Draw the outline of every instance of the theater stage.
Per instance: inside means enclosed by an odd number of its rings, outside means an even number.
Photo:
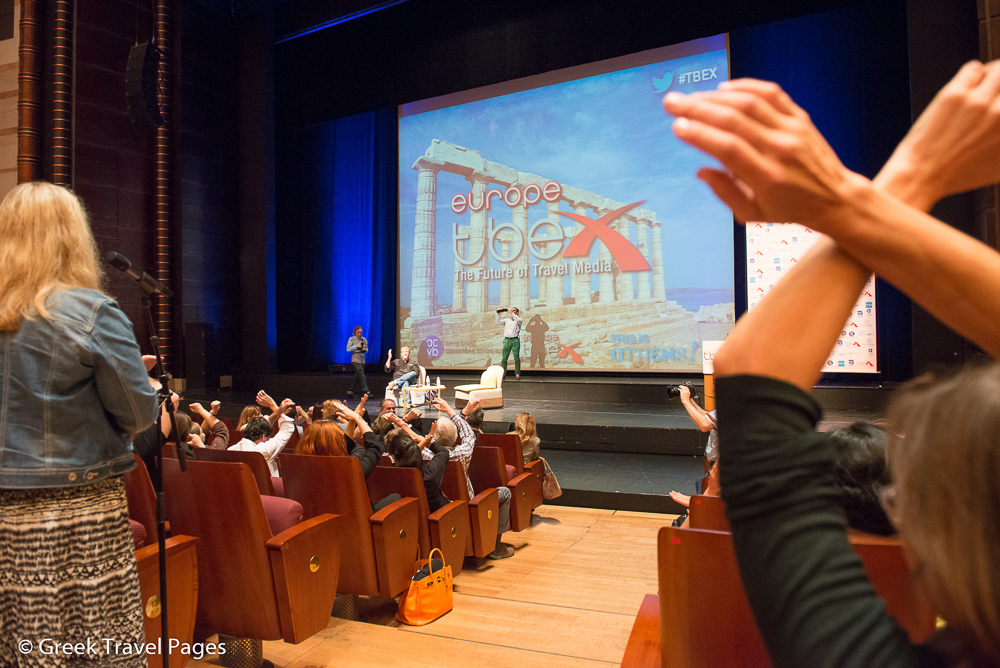
[[[673,489],[690,495],[703,474],[702,453],[707,436],[694,427],[679,399],[667,399],[666,385],[684,382],[687,378],[659,376],[645,377],[546,375],[523,369],[521,381],[508,376],[503,383],[504,408],[486,410],[484,432],[505,433],[519,411],[535,415],[543,453],[555,472],[565,493],[554,504],[633,511],[679,513],[679,507],[666,496]],[[190,389],[184,394],[184,402],[217,399],[223,402],[221,414],[235,420],[244,404],[253,403],[256,389],[265,389],[277,402],[287,396],[304,406],[330,398],[346,399],[351,407],[357,402],[346,395],[354,379],[351,373],[285,374],[248,378],[245,390],[209,391]],[[824,409],[823,430],[883,416],[890,389],[882,387],[823,386],[814,392]],[[374,373],[367,378],[373,394],[368,406],[376,411],[389,376]],[[479,375],[430,372],[448,388],[477,381]],[[437,411],[424,407],[426,420],[437,417]],[[454,390],[445,390],[444,398],[453,403]],[[693,382],[702,394],[700,377]]]

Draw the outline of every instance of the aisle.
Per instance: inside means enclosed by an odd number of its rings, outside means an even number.
[[[635,616],[645,594],[657,592],[656,557],[656,532],[674,516],[552,506],[541,506],[530,529],[505,536],[518,552],[513,558],[496,562],[483,560],[473,567],[472,561],[455,581],[454,611],[425,627],[400,626],[386,614],[381,620],[384,625],[333,619],[325,630],[296,646],[279,642],[264,642],[264,657],[285,668],[329,667],[490,668],[540,666],[559,668],[619,666]],[[201,667],[219,665],[211,656],[209,661],[191,661],[188,666]]]

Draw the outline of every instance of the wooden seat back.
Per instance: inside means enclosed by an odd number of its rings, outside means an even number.
[[[520,440],[516,434],[484,434],[477,434],[476,441],[476,446],[498,447],[503,454],[506,465],[510,465],[515,467],[517,474],[525,473],[523,455]]]
[[[182,653],[185,648],[191,649],[197,610],[198,572],[196,546],[199,539],[191,536],[177,536],[166,539],[165,546],[168,613],[168,628],[170,636],[181,644],[172,648],[169,665],[183,667],[191,655]],[[150,616],[150,612],[159,606],[146,607],[152,597],[159,597],[159,549],[154,537],[154,543],[135,551],[143,614],[143,619],[146,642],[152,642],[159,646],[162,628],[160,616]],[[162,664],[162,655],[157,652],[146,655],[149,668],[159,668]]]
[[[707,666],[729,665],[764,666],[771,665],[747,601],[740,576],[730,532],[667,527],[660,530],[658,538],[658,564],[662,665]],[[886,608],[916,644],[925,640],[934,632],[936,617],[926,598],[913,586],[899,540],[867,535],[850,535],[852,547],[861,558],[873,587],[886,604]]]
[[[143,525],[146,531],[148,544],[156,541],[158,533],[156,513],[156,501],[155,492],[147,469],[141,458],[137,455],[133,455],[136,464],[135,468],[125,474],[124,479],[130,518]]]
[[[531,514],[534,507],[533,498],[536,479],[533,474],[519,474],[510,480],[506,480],[507,471],[503,453],[496,447],[477,445],[474,450],[470,462],[469,473],[474,489],[478,491],[491,487],[507,487],[511,493],[511,498],[509,515],[510,521],[510,530],[518,532],[528,528],[531,522]]]
[[[419,501],[412,496],[393,505],[404,506],[398,509],[384,509],[374,518],[368,491],[360,462],[357,458],[281,454],[280,457],[286,496],[302,503],[306,519],[331,512],[341,517],[342,552],[339,590],[346,594],[396,596],[407,588],[419,550]],[[381,522],[381,515],[400,515],[392,524],[399,538],[385,541],[389,544],[381,549],[375,535],[374,519]]]
[[[725,514],[725,504],[719,496],[694,495],[690,497],[689,514],[689,527],[695,529],[703,529],[717,531],[730,531],[730,526]]]
[[[442,491],[448,499],[466,501],[469,505],[470,529],[466,546],[466,556],[484,557],[495,549],[495,545],[499,519],[499,501],[493,497],[496,493],[494,489],[484,490],[473,499],[469,495],[464,466],[460,461],[450,460],[447,465],[442,482]],[[488,500],[483,503],[479,499],[485,494]]]
[[[275,493],[270,468],[263,454],[259,452],[232,450],[215,450],[203,448],[197,448],[194,455],[198,461],[205,461],[227,463],[243,463],[248,466],[254,478],[259,494],[273,497]]]
[[[178,460],[163,459],[164,483],[168,513],[173,533],[198,537],[198,636],[224,633],[238,637],[271,640],[281,639],[296,643],[327,626],[335,595],[339,564],[339,537],[334,516],[326,515],[303,522],[273,537],[264,513],[259,492],[249,469],[245,464],[190,461],[186,472],[181,472]]]
[[[419,506],[418,510],[420,519],[418,540],[421,558],[427,558],[431,548],[428,520],[430,513],[426,493],[420,471],[411,467],[376,466],[367,479],[367,485],[369,500],[383,499],[391,494],[396,493],[404,497],[412,497],[417,499]]]

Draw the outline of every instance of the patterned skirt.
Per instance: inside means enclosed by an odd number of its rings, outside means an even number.
[[[142,608],[124,484],[120,476],[84,486],[63,488],[0,490],[0,666],[32,667],[37,666],[146,666],[144,654],[122,651],[124,644],[141,645],[144,641]]]

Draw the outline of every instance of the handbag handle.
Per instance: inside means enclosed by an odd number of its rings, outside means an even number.
[[[428,563],[430,570],[429,574],[433,574],[433,555],[436,551],[440,555],[442,563],[442,569],[438,570],[443,570],[446,564],[443,554],[439,548],[433,548],[429,554]]]

